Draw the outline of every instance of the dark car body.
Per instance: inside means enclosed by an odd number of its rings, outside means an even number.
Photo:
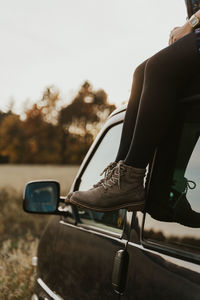
[[[34,299],[96,300],[108,299],[157,300],[166,299],[195,300],[200,299],[200,219],[194,224],[192,218],[188,218],[185,225],[184,211],[178,210],[179,220],[173,219],[169,209],[169,197],[175,178],[182,172],[189,179],[196,182],[196,188],[192,190],[187,189],[187,198],[192,210],[200,213],[200,95],[194,95],[181,100],[179,105],[176,119],[161,145],[160,144],[149,167],[146,180],[147,202],[145,213],[122,210],[108,213],[99,213],[80,209],[69,205],[65,207],[65,212],[58,216],[53,216],[45,230],[39,244],[37,274]],[[71,191],[90,188],[99,178],[101,171],[114,159],[118,149],[126,107],[124,106],[113,112],[98,135],[86,156],[71,187]],[[187,91],[191,95],[191,90],[196,94],[195,87]]]

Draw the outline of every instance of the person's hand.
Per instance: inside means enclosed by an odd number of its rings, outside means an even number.
[[[170,33],[169,41],[169,45],[173,44],[176,41],[188,34],[192,32],[192,28],[188,22],[186,22],[183,26],[179,27],[175,27]]]

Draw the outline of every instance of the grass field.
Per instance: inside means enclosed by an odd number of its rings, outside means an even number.
[[[34,180],[49,179],[53,179],[59,181],[61,185],[61,193],[65,193],[68,191],[73,179],[78,171],[78,166],[70,166],[48,165],[0,165],[0,189],[4,188],[12,188],[18,192],[22,192],[26,183],[29,181]]]
[[[26,300],[30,299],[32,293],[34,280],[35,270],[32,264],[32,257],[37,254],[37,247],[39,239],[50,217],[42,215],[33,215],[25,213],[22,209],[22,194],[26,182],[37,179],[55,179],[61,183],[61,194],[63,195],[67,193],[74,178],[78,170],[78,166],[74,166],[26,165],[0,165],[0,300]]]

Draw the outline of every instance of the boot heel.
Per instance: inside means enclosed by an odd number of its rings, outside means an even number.
[[[144,204],[139,204],[141,205],[136,205],[127,207],[127,211],[139,211],[143,212],[144,210]]]

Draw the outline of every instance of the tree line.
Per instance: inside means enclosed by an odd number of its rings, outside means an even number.
[[[17,114],[11,111],[5,112],[0,111],[0,163],[33,164],[80,164],[94,139],[97,133],[108,116],[116,107],[108,102],[108,98],[106,92],[101,89],[95,91],[87,80],[81,87],[76,96],[74,97],[69,105],[62,105],[62,100],[59,90],[54,86],[47,87],[39,101],[33,104],[31,108],[25,110],[25,116],[23,119]]]

